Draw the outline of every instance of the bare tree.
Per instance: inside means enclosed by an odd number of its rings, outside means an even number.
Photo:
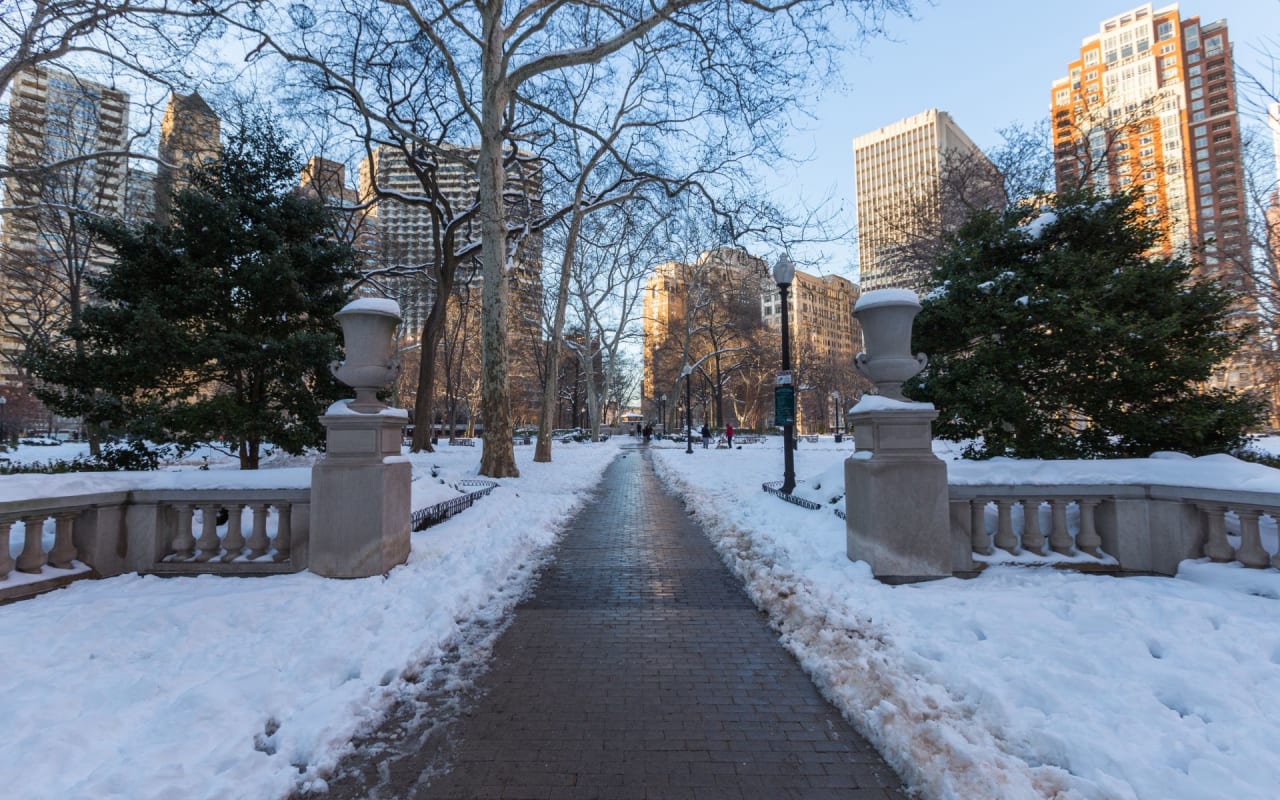
[[[292,14],[251,3],[226,16],[261,38],[260,48],[319,70],[334,81],[347,79],[326,70],[352,52],[382,52],[387,64],[410,57],[438,67],[439,82],[414,88],[449,96],[457,115],[474,129],[484,292],[482,338],[485,365],[482,401],[486,443],[479,471],[490,476],[516,475],[508,378],[510,357],[506,330],[509,287],[505,279],[511,261],[512,229],[505,205],[508,160],[530,117],[522,98],[537,96],[539,85],[560,72],[603,61],[640,46],[661,48],[668,73],[697,77],[706,92],[725,108],[735,108],[742,130],[767,127],[806,93],[802,78],[822,66],[831,43],[826,26],[829,15],[843,11],[863,35],[878,29],[883,14],[906,10],[907,0],[785,0],[781,3],[737,2],[712,4],[709,0],[671,0],[643,5],[604,4],[583,0],[565,3],[531,2],[518,7],[499,2],[469,5],[439,2],[420,5],[370,0],[342,0],[322,7],[291,7]],[[378,118],[381,125],[399,125],[387,108],[358,108]],[[357,36],[352,36],[352,19],[367,20]],[[366,76],[362,74],[352,93],[360,93]]]

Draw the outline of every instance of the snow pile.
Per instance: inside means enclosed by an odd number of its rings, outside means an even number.
[[[783,459],[745,458],[733,451],[713,451],[692,459],[661,450],[654,456],[666,481],[681,493],[780,632],[782,639],[826,694],[925,798],[1124,800],[1229,797],[1235,800],[1270,800],[1280,779],[1274,745],[1280,736],[1280,639],[1280,573],[1193,562],[1184,563],[1184,579],[1100,577],[1042,568],[992,567],[974,580],[949,579],[895,588],[874,581],[866,564],[846,559],[844,524],[828,510],[807,511],[751,488],[780,474]],[[835,481],[841,452],[813,448],[796,452],[800,491]],[[1224,461],[1212,458],[1170,462],[1213,483]]]
[[[533,448],[516,448],[522,478],[508,479],[471,509],[414,537],[409,562],[381,578],[330,581],[307,573],[265,579],[124,577],[79,582],[66,589],[0,609],[0,692],[5,698],[7,735],[0,738],[0,766],[7,796],[27,800],[74,798],[282,798],[300,786],[319,789],[354,735],[375,725],[401,692],[412,690],[405,678],[442,655],[463,626],[476,619],[501,619],[521,595],[539,559],[617,453],[615,444],[604,443],[557,451],[554,464],[532,463]],[[412,456],[416,488],[476,474],[480,447]],[[179,476],[196,482],[216,473],[189,471]]]
[[[1042,234],[1045,228],[1058,222],[1058,215],[1053,210],[1045,210],[1036,217],[1019,226],[1018,230],[1022,231],[1029,238],[1039,238]]]
[[[855,313],[870,308],[885,305],[913,305],[920,308],[919,296],[912,290],[901,288],[885,288],[862,293],[855,305]]]

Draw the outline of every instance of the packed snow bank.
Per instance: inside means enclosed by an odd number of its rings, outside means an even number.
[[[950,579],[896,588],[872,580],[867,564],[846,559],[843,523],[828,510],[807,511],[754,488],[781,475],[782,462],[733,451],[700,451],[692,458],[675,451],[658,451],[655,459],[667,483],[679,490],[789,647],[825,693],[924,797],[991,800],[1053,797],[1068,800],[1271,799],[1280,783],[1280,761],[1273,752],[1280,735],[1280,611],[1280,573],[1191,562],[1184,564],[1182,579],[1096,577],[1044,568],[991,567],[975,580]],[[810,447],[796,451],[796,473],[809,485],[831,480],[845,452]],[[1217,481],[1221,458],[1183,462],[1205,482]]]
[[[6,698],[7,734],[0,738],[0,768],[7,796],[26,800],[284,797],[300,785],[319,788],[355,733],[373,726],[407,685],[400,676],[438,658],[469,619],[499,619],[521,594],[539,559],[617,453],[614,443],[557,446],[553,464],[532,463],[533,448],[516,448],[521,478],[508,480],[469,510],[414,537],[409,562],[381,578],[330,581],[308,574],[253,579],[124,577],[76,583],[69,588],[0,609],[0,694]],[[480,448],[442,448],[442,452],[412,456],[418,482],[475,476]],[[210,473],[181,473],[198,482]]]

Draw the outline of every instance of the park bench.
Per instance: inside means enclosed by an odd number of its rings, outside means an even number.
[[[448,442],[450,446],[465,446],[470,447],[474,446],[475,442],[474,438],[456,437],[451,437]]]

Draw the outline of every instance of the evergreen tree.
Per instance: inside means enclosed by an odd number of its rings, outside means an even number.
[[[912,397],[934,402],[939,408],[938,434],[949,439],[976,439],[967,455],[1047,458],[1141,456],[1165,449],[1199,454],[1234,449],[1260,417],[1261,407],[1254,397],[1205,387],[1212,370],[1239,347],[1248,330],[1232,318],[1232,299],[1218,282],[1196,276],[1191,261],[1150,255],[1160,235],[1139,213],[1133,194],[1106,197],[1085,192],[1060,195],[1045,209],[1017,207],[1003,213],[975,213],[952,237],[933,275],[916,324],[916,348],[930,354],[929,369],[906,388]]]
[[[26,363],[45,384],[38,394],[54,410],[136,434],[188,444],[221,439],[236,447],[242,469],[257,469],[262,445],[269,442],[293,454],[324,441],[318,417],[340,392],[327,366],[338,354],[339,329],[334,315],[348,299],[343,284],[354,276],[352,248],[326,237],[327,217],[322,205],[293,191],[300,164],[277,128],[260,118],[231,136],[219,159],[194,172],[192,186],[174,195],[172,227],[131,229],[119,222],[100,223],[101,234],[117,255],[112,267],[92,281],[98,302],[85,310],[82,323],[69,331],[71,344],[32,349]]]

